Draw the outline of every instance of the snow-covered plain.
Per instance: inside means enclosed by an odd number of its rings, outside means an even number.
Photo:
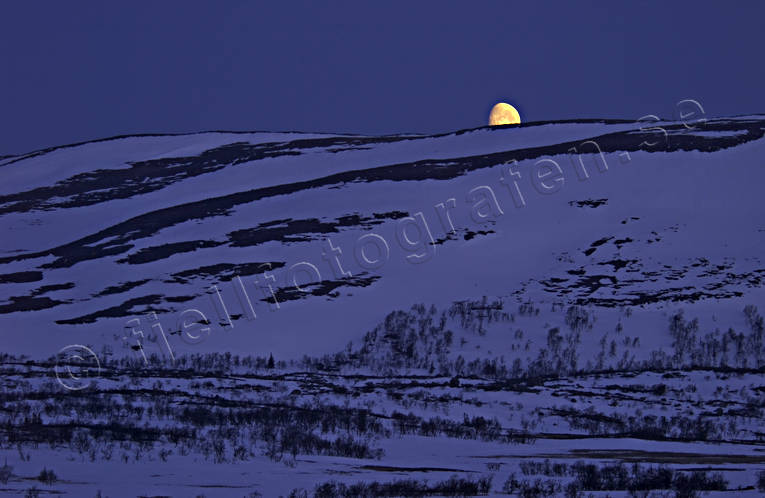
[[[765,116],[710,119],[702,123],[603,121],[535,123],[434,135],[365,136],[287,133],[217,133],[126,137],[55,148],[0,161],[0,322],[3,346],[3,454],[14,469],[5,491],[23,493],[44,464],[61,478],[46,489],[82,496],[199,496],[277,496],[332,480],[346,482],[493,477],[490,494],[523,491],[506,482],[540,479],[563,483],[539,493],[561,492],[577,471],[541,477],[523,461],[621,462],[723,472],[730,495],[756,495],[757,472],[762,469],[765,348],[763,336],[765,212],[762,200]],[[350,427],[294,418],[302,409],[376,421]],[[92,366],[85,381],[63,372],[73,350]],[[626,490],[585,487],[578,491],[617,494]],[[330,441],[351,437],[356,450]],[[309,443],[300,433],[325,441]]]

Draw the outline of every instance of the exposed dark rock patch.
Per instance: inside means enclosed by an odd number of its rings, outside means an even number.
[[[289,243],[294,242],[305,242],[316,240],[316,234],[338,233],[342,228],[359,227],[367,227],[383,223],[385,219],[399,219],[409,214],[398,211],[386,213],[374,213],[372,217],[364,217],[358,214],[346,215],[331,221],[322,221],[316,218],[296,220],[292,219],[274,220],[261,224],[253,228],[237,230],[228,234],[229,243],[233,247],[244,247],[253,246],[269,242]]]
[[[623,245],[634,242],[633,238],[627,237],[623,239],[617,239],[613,242],[620,250]]]
[[[596,251],[598,247],[604,244],[610,240],[614,238],[612,237],[606,237],[596,241],[591,244],[590,248],[586,249],[583,253],[587,256],[590,256],[592,254]]]
[[[632,264],[639,264],[637,259],[628,260],[614,259],[612,260],[598,263],[598,265],[612,265],[614,272],[615,272]]]
[[[594,208],[607,204],[608,199],[602,198],[604,199],[588,199],[580,201],[569,201],[570,206]]]
[[[164,312],[169,310],[153,307],[163,302],[163,296],[156,294],[151,295],[143,296],[127,300],[120,305],[111,307],[78,317],[68,319],[56,320],[57,324],[75,325],[93,323],[100,318],[116,318],[143,314],[149,311],[160,312]],[[145,308],[139,311],[134,309],[140,306]]]
[[[131,254],[124,258],[117,261],[119,263],[142,264],[164,259],[176,254],[192,252],[198,249],[216,247],[223,244],[212,240],[196,240],[164,244],[157,246],[148,247]]]
[[[150,278],[137,281],[130,281],[121,283],[115,286],[110,286],[101,291],[92,297],[101,297],[107,295],[117,294],[125,292],[149,282]]]
[[[463,239],[467,241],[472,239],[477,235],[488,235],[496,232],[493,231],[495,230],[483,230],[473,231],[469,230],[463,235]]]
[[[576,300],[576,304],[583,305],[593,305],[607,307],[636,306],[665,302],[694,302],[704,299],[725,299],[735,297],[739,297],[744,294],[739,291],[712,292],[694,291],[695,287],[687,286],[688,287],[671,288],[663,289],[653,292],[647,291],[628,294],[621,298],[581,298]]]
[[[339,295],[335,290],[341,287],[367,287],[380,278],[379,276],[355,276],[339,280],[324,280],[318,282],[302,285],[300,290],[292,286],[277,289],[274,293],[277,302],[297,300],[305,298],[310,295],[315,296],[323,296],[336,297]],[[260,300],[265,302],[274,303],[274,297],[269,297]]]
[[[55,300],[47,297],[21,296],[11,296],[9,302],[0,305],[0,314],[5,314],[17,312],[39,311],[40,310],[52,308],[61,304],[67,304],[68,301]]]
[[[47,293],[59,290],[65,290],[74,288],[75,284],[72,282],[65,283],[59,284],[54,284],[44,285],[32,291],[31,296],[37,296],[42,295]]]
[[[9,283],[22,283],[33,282],[42,280],[43,276],[42,272],[38,271],[24,271],[20,272],[12,273],[0,275],[0,284]]]
[[[213,279],[217,281],[227,282],[238,276],[244,277],[262,273],[285,266],[284,262],[253,262],[249,263],[234,264],[232,263],[221,263],[213,265],[204,266],[197,268],[180,271],[172,274],[172,279],[165,281],[169,283],[178,283],[185,284],[192,280],[197,278],[208,279]]]
[[[72,282],[66,282],[68,283],[44,285],[31,291],[29,295],[25,296],[11,296],[8,302],[0,305],[0,314],[5,314],[17,312],[35,311],[52,308],[61,304],[67,304],[71,302],[52,299],[45,297],[40,297],[47,293],[62,290],[72,289],[76,285]]]
[[[169,296],[165,298],[165,301],[172,303],[180,303],[189,301],[195,298],[197,296]]]

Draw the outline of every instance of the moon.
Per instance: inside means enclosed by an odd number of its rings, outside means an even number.
[[[520,124],[521,122],[520,116],[517,110],[512,105],[502,102],[495,104],[490,113],[489,120],[489,126],[512,124]]]

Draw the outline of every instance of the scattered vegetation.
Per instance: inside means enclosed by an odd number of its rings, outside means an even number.
[[[47,468],[43,468],[43,469],[37,477],[37,480],[46,485],[50,486],[54,484],[58,480],[57,476],[53,470],[48,470]]]
[[[32,486],[32,487],[26,490],[24,496],[24,498],[39,498],[40,496],[40,490],[39,490],[34,486]]]
[[[411,497],[438,496],[481,496],[489,494],[491,490],[492,476],[475,479],[469,479],[452,476],[449,480],[432,483],[410,479],[400,480],[385,483],[375,482],[361,482],[350,485],[335,481],[326,482],[316,486],[311,496],[315,498],[363,498],[396,497],[404,496]],[[309,498],[308,492],[301,489],[295,489],[290,493],[289,498]]]
[[[12,477],[13,473],[12,474],[13,467],[9,466],[6,459],[3,466],[0,469],[0,483],[7,484],[10,478]]]
[[[686,441],[765,440],[760,428],[765,414],[765,392],[760,383],[763,365],[763,319],[755,305],[742,309],[747,331],[705,332],[699,322],[679,311],[668,316],[665,346],[636,357],[629,352],[640,344],[621,323],[632,311],[626,307],[615,331],[612,323],[598,331],[596,315],[584,306],[551,306],[558,319],[542,325],[541,309],[529,301],[510,312],[504,301],[486,299],[458,302],[441,313],[434,306],[415,305],[408,311],[393,311],[356,346],[352,344],[334,354],[294,361],[277,360],[272,356],[243,356],[221,353],[178,356],[173,363],[157,354],[143,358],[102,356],[102,383],[79,391],[65,391],[51,377],[54,361],[36,361],[0,353],[0,371],[4,383],[0,395],[0,448],[18,450],[21,462],[30,459],[28,449],[43,445],[77,454],[85,461],[163,461],[193,453],[215,463],[245,461],[261,456],[295,466],[299,455],[321,455],[368,459],[382,458],[381,439],[411,436],[492,441],[508,444],[531,444],[552,432]],[[592,491],[663,489],[682,497],[699,491],[721,489],[727,485],[719,474],[680,472],[664,467],[578,465],[521,463],[523,478],[510,477],[502,489],[523,496],[576,495]],[[395,483],[349,485],[331,482],[311,492],[317,496],[393,496]],[[505,330],[510,359],[489,351],[470,351],[490,331]],[[407,496],[448,495],[438,482],[428,486],[397,481]],[[59,477],[45,467],[35,479],[50,487]],[[0,470],[0,483],[7,483],[14,474],[7,462]],[[582,343],[596,345],[583,360]],[[758,487],[765,488],[765,476],[759,475]],[[713,397],[704,389],[716,385]],[[540,321],[538,331],[527,326]]]
[[[511,474],[503,486],[503,492],[527,497],[545,497],[565,492],[566,496],[579,496],[582,491],[628,491],[633,495],[640,491],[663,490],[673,490],[677,498],[688,498],[697,496],[699,491],[727,491],[728,483],[719,472],[694,471],[690,472],[666,467],[635,464],[629,466],[621,463],[600,465],[580,461],[570,465],[565,463],[552,463],[547,460],[543,462],[536,461],[522,462],[520,466],[523,475],[542,475],[548,477],[570,477],[565,484],[560,480],[552,479],[517,479],[515,474]]]

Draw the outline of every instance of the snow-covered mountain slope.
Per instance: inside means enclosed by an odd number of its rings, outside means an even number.
[[[0,159],[0,385],[0,493],[37,495],[35,480],[47,492],[91,496],[388,496],[460,495],[581,496],[587,491],[628,497],[641,492],[760,496],[765,484],[762,432],[765,360],[765,284],[764,115],[693,122],[575,121],[468,130],[434,136],[402,135],[375,137],[287,133],[222,133],[119,137]]]
[[[596,308],[635,335],[648,333],[656,325],[666,330],[667,313],[681,307],[706,323],[744,324],[743,305],[763,303],[765,227],[765,204],[762,200],[765,115],[708,120],[704,123],[601,121],[531,123],[520,126],[482,128],[431,136],[412,135],[368,136],[279,133],[206,133],[172,136],[130,136],[85,143],[0,159],[0,310],[4,351],[47,357],[68,344],[89,344],[129,352],[139,333],[165,336],[150,346],[158,351],[229,351],[297,357],[338,351],[380,323],[388,312],[421,303],[447,309],[455,302],[489,297],[505,304],[532,302],[541,310],[540,332],[562,320],[560,310],[571,304]],[[485,346],[497,352],[508,345],[499,335]],[[616,309],[626,306],[639,310],[623,321]]]

